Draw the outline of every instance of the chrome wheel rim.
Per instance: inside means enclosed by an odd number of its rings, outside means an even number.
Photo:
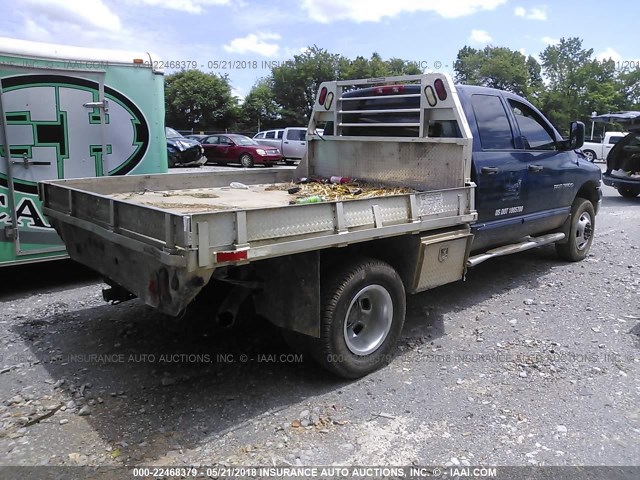
[[[344,323],[344,339],[347,347],[354,354],[362,356],[372,353],[384,342],[390,330],[393,318],[393,301],[387,289],[379,285],[369,285],[358,292],[353,298],[347,311]]]
[[[588,245],[593,233],[592,219],[590,214],[587,212],[583,212],[580,216],[577,223],[576,234],[576,248],[581,251],[585,249]]]

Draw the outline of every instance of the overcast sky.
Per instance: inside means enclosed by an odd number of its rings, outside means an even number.
[[[351,58],[361,55],[368,58],[375,50],[385,59],[397,57],[412,61],[423,69],[451,71],[458,49],[466,45],[482,48],[486,45],[503,46],[536,56],[549,44],[557,42],[559,38],[577,36],[599,57],[622,61],[640,58],[637,15],[625,14],[640,10],[635,1],[604,2],[595,0],[552,2],[509,0],[289,0],[259,2],[251,0],[11,0],[0,15],[0,36],[60,44],[154,52],[163,59],[194,62],[202,70],[228,74],[237,95],[246,95],[256,80],[269,73],[268,62],[286,60],[312,44]]]

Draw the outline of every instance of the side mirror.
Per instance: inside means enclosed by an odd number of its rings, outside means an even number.
[[[570,133],[568,145],[568,149],[573,150],[581,148],[583,146],[585,139],[585,125],[581,122],[575,121],[570,123]]]

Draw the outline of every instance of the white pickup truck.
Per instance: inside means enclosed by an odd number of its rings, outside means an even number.
[[[589,161],[593,162],[596,160],[606,160],[608,154],[612,147],[626,135],[626,133],[620,132],[606,132],[601,142],[593,142],[585,141],[582,150]]]
[[[275,147],[279,149],[286,164],[291,165],[298,164],[306,152],[307,146],[306,137],[307,131],[307,127],[288,127],[283,129],[277,129],[260,132],[252,138],[259,144]],[[322,131],[316,132],[321,135]]]

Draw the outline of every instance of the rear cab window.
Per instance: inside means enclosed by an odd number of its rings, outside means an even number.
[[[471,102],[477,124],[481,145],[483,150],[514,150],[513,135],[506,111],[499,96],[492,95],[475,94],[471,96]]]
[[[291,130],[287,130],[286,138],[287,140],[298,141],[305,141],[306,131],[301,129],[289,129]]]

